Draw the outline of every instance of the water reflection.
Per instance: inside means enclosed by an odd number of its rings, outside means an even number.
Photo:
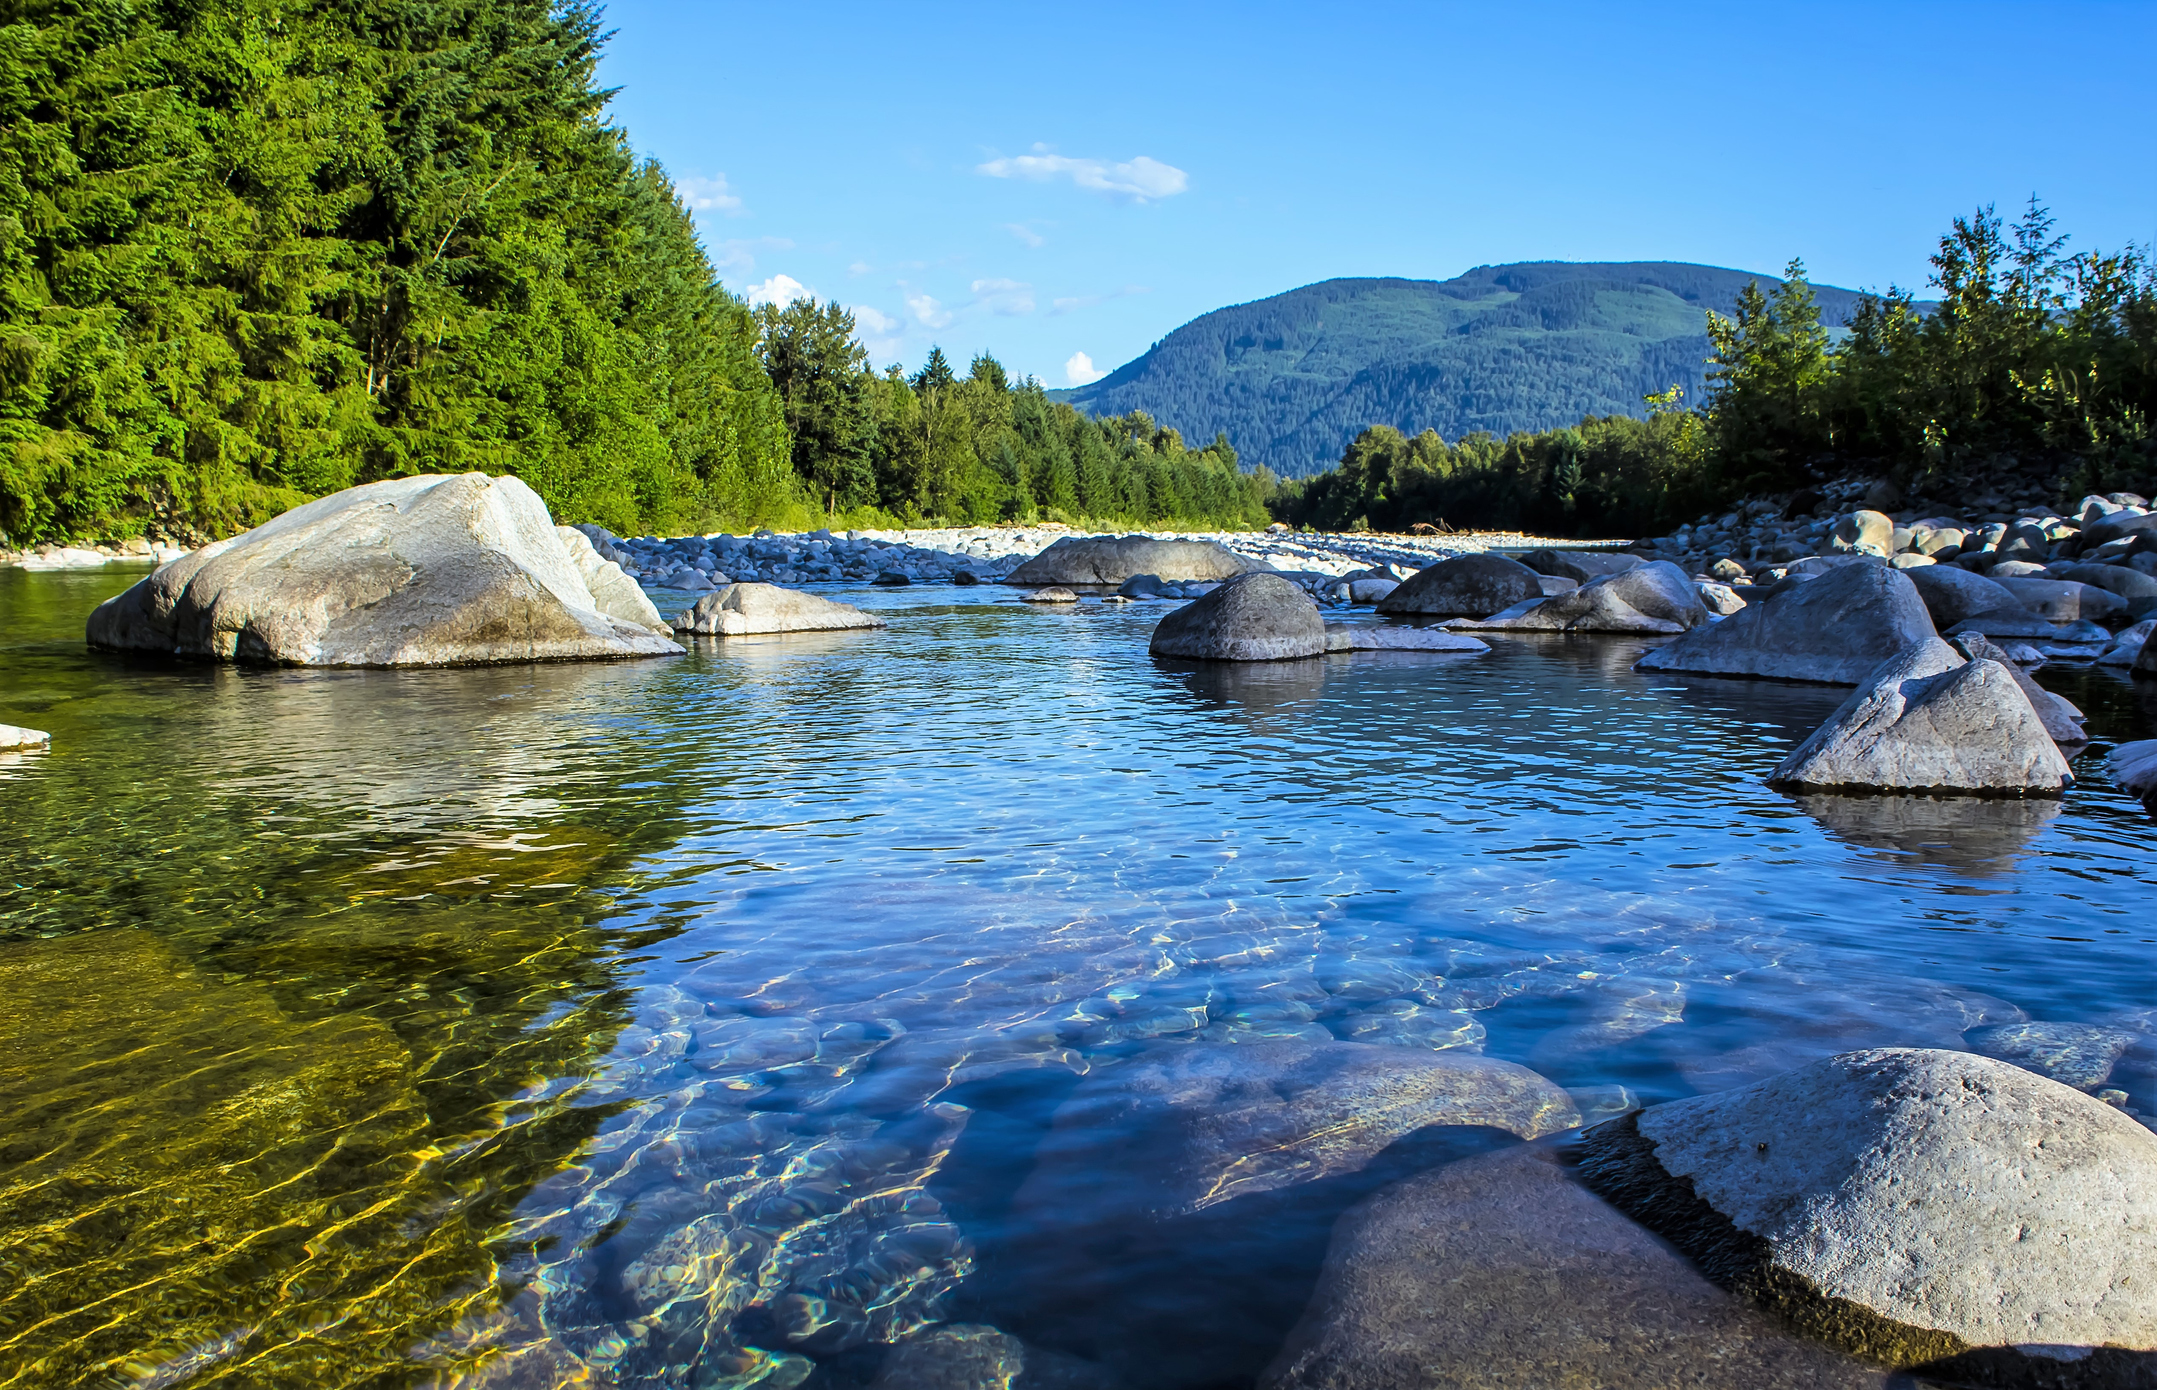
[[[1972,797],[1874,796],[1824,794],[1792,795],[1789,800],[1839,839],[1861,848],[1887,851],[1898,859],[1980,875],[2004,873],[2014,867],[2015,860],[2064,809],[2062,801],[2050,798],[2008,799]]]

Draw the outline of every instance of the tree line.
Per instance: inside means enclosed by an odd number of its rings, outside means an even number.
[[[914,376],[869,372],[843,311],[813,306],[758,316],[720,286],[673,184],[656,164],[636,159],[594,79],[603,34],[593,0],[0,0],[0,546],[157,533],[184,540],[231,534],[314,496],[387,476],[475,469],[522,476],[560,517],[629,533],[818,524],[835,512],[898,520],[1093,519],[1233,525],[1264,521],[1264,481],[1239,471],[1225,440],[1194,450],[1144,416],[1089,422],[984,358],[961,380],[938,353]]]
[[[1861,296],[1841,333],[1825,325],[1800,261],[1772,293],[1749,285],[1729,316],[1708,314],[1707,399],[1689,410],[1676,390],[1647,398],[1647,417],[1589,417],[1573,428],[1497,437],[1472,434],[1450,445],[1430,431],[1411,439],[1383,425],[1359,433],[1334,470],[1278,489],[1272,507],[1284,520],[1327,528],[1402,529],[1417,522],[1528,529],[1551,534],[1644,535],[1745,493],[1789,491],[1848,472],[1888,475],[1912,490],[2004,463],[2044,477],[2064,494],[2125,489],[2148,492],[2157,478],[2157,272],[2144,249],[2069,254],[2052,216],[2034,197],[2012,226],[1989,207],[1954,222],[1930,259],[1939,301],[1927,311],[1902,289]]]

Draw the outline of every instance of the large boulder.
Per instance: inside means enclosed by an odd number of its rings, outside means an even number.
[[[2058,795],[2073,781],[2065,759],[2008,667],[1991,659],[1970,661],[1935,636],[1883,662],[1865,684],[1769,775],[1769,785],[1800,790],[2012,795]]]
[[[1325,625],[1317,607],[1300,587],[1275,573],[1255,573],[1232,578],[1199,599],[1166,615],[1157,626],[1149,647],[1155,656],[1224,661],[1269,661],[1322,655],[1326,649]]]
[[[1879,565],[1850,564],[1834,568],[1814,579],[1796,584],[1715,623],[1696,628],[1641,658],[1637,669],[1767,678],[1834,684],[1859,684],[1886,658],[1936,635],[1928,612],[1906,572]]]
[[[884,628],[885,621],[850,605],[765,583],[732,583],[704,596],[691,608],[673,617],[674,631],[698,635],[737,636]]]
[[[1567,592],[1512,609],[1470,626],[1500,630],[1664,634],[1678,634],[1710,621],[1710,615],[1694,582],[1674,563],[1659,561],[1603,575]]]
[[[2065,567],[2060,573],[2061,578],[2109,591],[2134,606],[2138,600],[2157,600],[2157,577],[2125,565],[2096,563],[2085,563]]]
[[[2020,607],[2020,601],[2002,583],[1953,565],[1935,565],[1906,572],[1923,600],[1937,629],[1942,632],[1979,614]]]
[[[2130,742],[2115,748],[2110,758],[2112,771],[2122,789],[2144,801],[2152,810],[2157,810],[2157,739]]]
[[[624,571],[616,560],[599,552],[590,534],[594,527],[559,527],[555,528],[573,565],[584,580],[598,610],[604,614],[633,621],[656,632],[666,633],[670,627],[638,582]]]
[[[1066,537],[1058,540],[1006,576],[1005,582],[1016,585],[1120,585],[1137,575],[1151,575],[1164,582],[1218,581],[1269,568],[1210,541],[1164,540],[1138,535],[1111,537]]]
[[[1663,1390],[1676,1386],[1745,1387],[1749,1390],[1841,1390],[1888,1385],[1887,1372],[1800,1336],[1707,1279],[1674,1250],[1584,1188],[1544,1146],[1519,1146],[1417,1175],[1373,1195],[1338,1223],[1314,1298],[1259,1384],[1261,1390],[1436,1390],[1440,1387],[1487,1387],[1494,1390],[1594,1387],[1598,1390]]]
[[[1712,1278],[1829,1341],[1884,1363],[1959,1383],[2082,1387],[2146,1385],[2157,1372],[2157,1176],[2157,1137],[2126,1114],[2076,1090],[2001,1061],[1953,1051],[1894,1048],[1848,1052],[1734,1091],[1669,1102],[1592,1129],[1582,1138],[1582,1176],[1604,1197],[1678,1245]]]
[[[2123,509],[2103,517],[2083,527],[2080,536],[2085,551],[2140,531],[2157,531],[2157,513],[2128,511]]]
[[[2076,745],[2088,742],[2081,711],[2067,699],[2043,688],[2002,649],[1981,634],[1971,633],[1950,639],[1949,644],[1967,660],[1989,660],[1999,664],[2012,675],[2021,691],[2039,717],[2047,733],[2057,744]]]
[[[1642,557],[1624,552],[1545,548],[1525,552],[1518,557],[1523,564],[1543,575],[1570,579],[1579,584],[1585,584],[1604,575],[1619,573],[1643,565]]]
[[[2099,621],[2127,612],[2126,600],[2108,590],[2070,580],[2031,577],[2011,578],[1996,581],[2009,590],[2026,609],[2051,621],[2064,623],[2085,620]]]
[[[1474,554],[1450,558],[1417,571],[1376,606],[1381,613],[1484,618],[1544,594],[1535,571],[1517,561],[1496,554]]]
[[[572,554],[537,495],[515,477],[469,473],[392,479],[348,489],[297,507],[255,529],[176,559],[93,612],[86,629],[92,647],[229,661],[308,666],[444,665],[675,655],[682,650],[652,628],[656,614],[640,592],[633,603],[611,578],[618,566]],[[596,595],[579,562],[601,579]]]

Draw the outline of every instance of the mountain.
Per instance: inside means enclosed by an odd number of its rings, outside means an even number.
[[[1247,464],[1263,463],[1285,477],[1307,476],[1336,464],[1347,442],[1369,424],[1392,424],[1412,435],[1430,427],[1450,441],[1479,430],[1499,434],[1572,425],[1588,414],[1643,414],[1642,396],[1682,383],[1691,402],[1702,396],[1706,310],[1728,314],[1748,281],[1771,293],[1779,278],[1692,263],[1529,263],[1479,267],[1446,282],[1373,277],[1335,279],[1209,313],[1175,330],[1141,356],[1091,385],[1052,393],[1095,416],[1143,410],[1197,442],[1224,430]],[[1816,285],[1825,323],[1840,325],[1857,302],[1856,292]]]

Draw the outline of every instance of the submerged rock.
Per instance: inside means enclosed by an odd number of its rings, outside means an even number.
[[[1489,651],[1489,644],[1444,628],[1360,624],[1327,624],[1327,651],[1422,651],[1475,654]]]
[[[1438,1390],[1438,1386],[1528,1390],[1578,1386],[1606,1390],[1661,1390],[1678,1385],[1753,1390],[1840,1390],[1888,1385],[1886,1372],[1799,1336],[1710,1281],[1673,1250],[1578,1183],[1549,1149],[1523,1145],[1430,1171],[1384,1189],[1347,1214],[1338,1224],[1314,1298],[1278,1356],[1259,1381],[1260,1390]]]
[[[1832,684],[1859,684],[1885,659],[1936,635],[1928,613],[1906,573],[1881,565],[1854,563],[1833,568],[1817,578],[1796,584],[1715,623],[1697,627],[1640,659],[1636,669],[1770,678]]]
[[[1327,650],[1326,628],[1317,607],[1301,588],[1277,574],[1255,573],[1231,579],[1195,601],[1164,616],[1153,634],[1149,650],[1157,656],[1224,661],[1265,661],[1320,656]]]
[[[1059,539],[1007,576],[1007,582],[1020,585],[1041,584],[1088,584],[1119,585],[1138,575],[1151,575],[1164,582],[1218,581],[1267,568],[1212,541],[1162,540],[1136,535],[1115,537],[1067,537]]]
[[[601,593],[595,593],[537,495],[515,478],[471,473],[390,479],[350,489],[304,504],[253,530],[175,560],[94,611],[86,628],[92,647],[241,662],[317,666],[439,665],[676,655],[682,650],[647,624],[655,615],[648,601],[630,602],[606,577],[611,561],[582,562],[601,577]]]
[[[2067,1022],[2024,1021],[1973,1030],[1966,1036],[1974,1050],[2086,1092],[2106,1083],[2118,1059],[2136,1039],[2136,1035],[2122,1029]]]
[[[1059,586],[1050,586],[1035,590],[1023,596],[1023,601],[1038,604],[1074,604],[1078,602],[1078,597],[1072,590]]]
[[[1518,562],[1493,553],[1458,556],[1418,570],[1376,606],[1380,613],[1483,618],[1544,595],[1535,571]]]
[[[2157,1255],[2157,1136],[2109,1105],[2013,1065],[1965,1053],[1924,1049],[1872,1049],[1830,1058],[1742,1089],[1667,1103],[1600,1126],[1583,1137],[1582,1175],[1599,1193],[1689,1254],[1710,1277],[1832,1343],[1895,1367],[1991,1385],[2118,1386],[2147,1384],[2157,1365],[2157,1281],[2146,1277]]]
[[[1881,664],[1868,681],[1769,775],[1769,785],[1794,789],[2057,796],[2073,779],[2066,762],[2008,666],[1989,660],[1968,661],[1938,638],[1930,638]]]
[[[675,631],[703,635],[736,636],[883,628],[885,621],[849,605],[767,583],[734,583],[704,596],[691,608],[675,616],[673,624]]]

